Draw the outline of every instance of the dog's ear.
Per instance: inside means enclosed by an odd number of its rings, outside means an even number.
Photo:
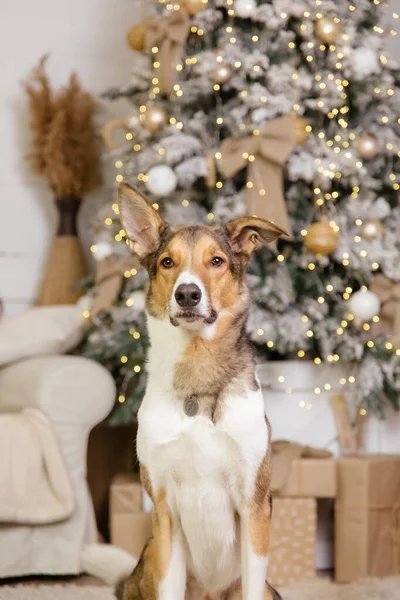
[[[232,248],[236,253],[250,257],[253,251],[257,250],[262,246],[272,242],[282,235],[287,236],[286,232],[281,229],[271,222],[262,218],[254,217],[242,217],[229,222],[225,225],[225,229],[229,238]]]
[[[164,229],[168,226],[158,213],[141,194],[124,181],[119,185],[118,192],[119,205],[122,225],[126,232],[131,250],[141,259],[156,251],[160,243],[160,236]]]

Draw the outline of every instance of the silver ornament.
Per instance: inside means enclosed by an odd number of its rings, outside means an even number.
[[[211,78],[214,83],[218,84],[222,84],[226,83],[231,79],[232,75],[232,70],[231,66],[225,63],[220,63],[216,68],[212,70],[211,74]]]
[[[370,219],[365,219],[360,227],[360,234],[363,239],[369,240],[373,240],[377,238],[382,234],[383,230],[383,226],[382,222],[378,219],[374,218],[368,218]]]

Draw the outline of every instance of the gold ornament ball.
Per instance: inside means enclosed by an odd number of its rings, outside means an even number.
[[[212,70],[211,74],[211,78],[214,83],[219,84],[223,84],[228,83],[232,76],[232,69],[229,65],[224,63],[220,63],[216,68]]]
[[[161,107],[157,106],[153,106],[148,108],[145,114],[144,125],[147,130],[152,133],[155,133],[162,130],[168,122],[168,115],[166,111]]]
[[[139,51],[143,51],[145,47],[146,28],[143,23],[138,23],[140,24],[135,25],[128,30],[127,35],[127,41],[129,46],[134,50]]]
[[[304,242],[305,247],[311,252],[315,254],[328,255],[335,251],[338,245],[339,239],[339,234],[326,222],[322,221],[311,224],[307,231]]]
[[[314,31],[316,36],[319,40],[325,44],[333,44],[337,39],[340,33],[340,24],[335,22],[334,17],[326,16],[318,19],[315,25]]]
[[[297,144],[304,144],[307,139],[309,134],[306,130],[308,123],[304,118],[295,116],[297,117],[294,118],[294,123],[296,139]]]
[[[207,2],[203,2],[202,0],[182,0],[182,7],[184,7],[191,16],[193,16],[202,11],[206,8]]]
[[[373,240],[377,238],[382,234],[383,230],[383,226],[382,222],[378,219],[374,218],[365,219],[360,227],[360,234],[363,239],[369,240]]]
[[[356,148],[358,153],[362,158],[367,159],[372,159],[377,155],[378,151],[378,141],[375,137],[371,136],[364,136],[357,141]]]

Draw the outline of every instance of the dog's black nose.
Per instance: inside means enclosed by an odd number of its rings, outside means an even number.
[[[188,284],[180,284],[177,288],[175,292],[175,297],[176,301],[180,307],[185,308],[194,307],[200,302],[201,298],[201,291],[199,287],[193,283]]]

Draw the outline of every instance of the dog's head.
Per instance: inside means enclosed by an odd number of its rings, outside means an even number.
[[[229,314],[233,317],[244,310],[247,304],[248,295],[245,283],[245,270],[252,252],[263,245],[270,243],[285,233],[271,222],[255,217],[244,217],[229,222],[223,227],[200,226],[170,227],[144,197],[126,183],[120,183],[119,198],[121,220],[131,248],[148,272],[150,283],[147,299],[147,310],[151,316],[164,320],[169,319],[173,325],[193,330],[201,330],[205,324],[215,323],[220,315]]]

